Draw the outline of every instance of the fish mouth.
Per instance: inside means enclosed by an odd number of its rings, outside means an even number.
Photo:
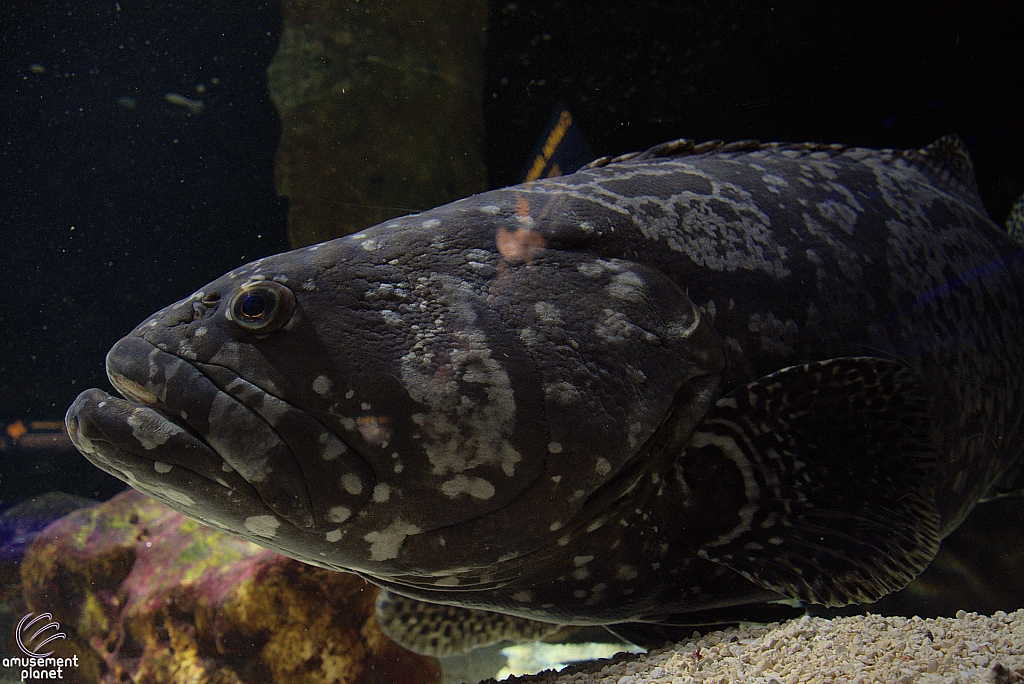
[[[324,487],[324,465],[352,466],[368,496],[374,485],[364,465],[347,463],[355,456],[340,440],[304,412],[260,390],[226,368],[190,361],[162,350],[140,336],[132,334],[118,342],[107,355],[107,371],[112,384],[126,399],[120,399],[95,388],[82,393],[69,409],[66,420],[73,444],[95,465],[181,512],[250,538],[255,524],[259,530],[285,522],[302,531],[334,530],[362,505],[359,496],[345,502],[346,515],[316,504],[313,497]]]
[[[90,389],[81,393],[68,410],[65,420],[70,438],[79,451],[97,467],[179,510],[185,508],[196,517],[215,522],[217,508],[211,501],[228,499],[260,501],[259,493],[236,473],[223,469],[224,461],[184,424],[156,406],[148,406],[116,397],[98,389]]]

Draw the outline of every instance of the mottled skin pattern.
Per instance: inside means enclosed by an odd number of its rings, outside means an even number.
[[[674,143],[562,177],[482,194],[345,238],[246,264],[148,319],[110,351],[107,371],[127,402],[90,389],[67,414],[72,439],[94,463],[189,515],[306,562],[356,572],[410,597],[572,625],[660,620],[672,615],[791,597],[831,604],[874,599],[909,582],[978,500],[1021,467],[1024,327],[1020,249],[988,218],[974,189],[970,164],[953,141],[944,140],[922,151],[898,152],[827,146]],[[236,324],[246,292],[264,286],[295,299],[262,331]]]

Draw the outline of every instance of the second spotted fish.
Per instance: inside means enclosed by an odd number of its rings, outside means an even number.
[[[956,138],[944,138],[923,149],[900,151],[808,144],[670,142],[639,154],[600,160],[573,174],[489,192],[339,239],[246,264],[154,315],[116,344],[107,357],[107,375],[125,399],[88,389],[71,406],[66,420],[74,443],[94,464],[187,515],[308,563],[357,573],[390,590],[380,609],[391,632],[417,650],[447,653],[511,635],[540,635],[560,625],[658,625],[759,618],[786,601],[835,606],[873,600],[904,586],[929,564],[940,544],[980,500],[1018,487],[1024,456],[1024,276],[1021,246],[989,218],[977,194],[970,161]]]

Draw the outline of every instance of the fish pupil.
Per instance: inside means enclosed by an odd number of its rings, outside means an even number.
[[[263,317],[268,308],[265,296],[262,292],[246,294],[241,302],[239,309],[241,313],[245,318],[256,319]]]

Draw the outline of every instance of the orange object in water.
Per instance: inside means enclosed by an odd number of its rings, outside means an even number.
[[[16,422],[11,423],[6,426],[6,433],[12,440],[16,441],[29,431],[21,420],[14,421]]]

